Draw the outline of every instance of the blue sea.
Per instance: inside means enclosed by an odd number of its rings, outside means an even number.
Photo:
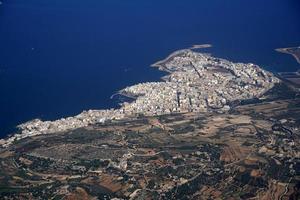
[[[148,66],[156,61],[161,59],[176,50],[196,44],[211,43],[214,47],[206,50],[217,56],[240,62],[252,62],[260,65],[272,71],[294,71],[300,68],[292,56],[281,54],[274,51],[274,48],[296,46],[300,45],[300,0],[232,0],[228,1],[220,0],[85,0],[2,0],[0,7],[0,137],[4,137],[13,130],[17,124],[36,118],[50,120],[78,114],[83,110],[111,108],[118,106],[118,101],[110,99],[111,95],[124,87],[141,82],[159,80],[163,73]]]

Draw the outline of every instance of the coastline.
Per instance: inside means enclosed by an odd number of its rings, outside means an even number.
[[[167,61],[173,57],[177,56],[181,54],[183,54],[192,50],[197,49],[210,48],[214,46],[210,44],[202,44],[198,45],[196,44],[191,47],[183,49],[177,50],[170,54],[165,58],[154,63],[149,66],[153,67],[157,67],[160,70],[165,71],[171,73],[173,72],[171,71],[170,71],[163,66],[162,64],[167,62]]]
[[[288,81],[294,84],[299,85],[300,85],[300,69],[295,72],[278,72],[279,76]],[[298,47],[293,47],[283,48],[279,48],[275,49],[275,51],[293,56],[293,57],[300,65],[300,46]]]
[[[294,47],[282,48],[278,48],[274,50],[281,53],[283,53],[288,54],[293,56],[300,65],[300,46],[298,47]]]
[[[161,70],[163,71],[167,70],[167,72],[172,72],[170,71],[169,71],[163,67],[162,63],[165,63],[166,62],[171,58],[178,55],[185,53],[191,49],[181,49],[179,50],[178,50],[172,53],[164,59],[158,61],[150,65],[152,67],[156,67]]]
[[[266,71],[251,63],[234,63],[224,59],[213,57],[206,53],[193,52],[191,49],[208,48],[212,45],[204,44],[206,45],[195,45],[190,48],[178,50],[172,53],[166,58],[151,65],[151,67],[158,67],[158,69],[169,73],[168,78],[170,79],[154,82],[146,82],[126,87],[110,97],[118,94],[135,100],[132,102],[127,102],[122,103],[120,109],[113,108],[105,110],[89,110],[72,117],[63,118],[53,121],[42,121],[39,119],[35,119],[17,126],[21,132],[0,141],[0,146],[7,147],[15,141],[28,137],[43,134],[47,134],[76,129],[99,123],[105,123],[106,121],[123,119],[127,117],[137,116],[141,113],[146,116],[154,116],[174,113],[197,112],[207,112],[211,111],[224,112],[230,110],[230,101],[247,99],[260,96],[274,86],[279,80],[271,73]],[[242,76],[247,83],[246,87],[240,86],[239,90],[244,91],[236,94],[237,89],[226,91],[233,94],[222,93],[231,87],[224,85],[231,76]],[[224,71],[215,69],[222,69],[232,71],[231,75],[223,75]],[[256,87],[253,82],[259,81],[264,87]],[[220,91],[216,93],[208,92],[216,89]],[[224,86],[224,90],[219,88]],[[227,95],[226,99],[223,94]]]

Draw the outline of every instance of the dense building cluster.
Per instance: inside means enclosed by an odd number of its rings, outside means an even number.
[[[119,109],[101,110],[94,110],[86,111],[74,117],[65,118],[54,121],[48,121],[34,120],[18,126],[22,130],[22,134],[16,134],[9,139],[0,141],[3,146],[8,146],[15,140],[34,135],[58,132],[79,128],[113,119],[119,119],[138,114],[148,115],[147,116],[187,112],[204,112],[213,110],[222,111],[230,110],[230,103],[234,101],[255,98],[259,97],[274,86],[279,80],[272,73],[268,72],[253,64],[234,63],[227,60],[213,57],[208,54],[198,53],[186,48],[185,50],[176,51],[164,60],[158,62],[153,65],[161,70],[168,72],[170,74],[162,79],[166,81],[142,83],[125,88],[119,93],[135,97],[135,101],[129,103],[125,101]]]
[[[42,134],[61,132],[66,130],[70,130],[82,127],[85,127],[89,125],[99,123],[103,123],[108,120],[116,119],[120,119],[124,118],[124,114],[123,114],[118,110],[111,109],[109,110],[94,110],[84,111],[78,115],[53,121],[43,121],[39,119],[36,119],[19,125],[18,127],[22,130],[22,134],[15,134],[11,137],[6,140],[0,140],[0,145],[5,147],[10,145],[13,141],[17,140],[31,136]]]
[[[164,78],[166,82],[156,82],[144,83],[125,88],[123,92],[139,97],[135,102],[124,104],[124,111],[131,113],[140,112],[149,115],[165,114],[175,112],[207,111],[213,109],[228,110],[231,101],[249,99],[259,97],[273,86],[280,81],[270,73],[253,64],[233,63],[227,60],[211,57],[211,55],[194,52],[190,50],[181,50],[173,54],[165,60],[159,62],[153,65],[158,67],[163,70],[171,73]]]

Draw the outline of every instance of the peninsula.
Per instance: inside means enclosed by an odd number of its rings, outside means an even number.
[[[298,71],[294,72],[280,72],[279,75],[286,80],[295,84],[300,85],[300,68]],[[288,48],[282,48],[274,49],[277,51],[281,53],[289,54],[293,56],[300,65],[300,47],[290,47]]]
[[[164,60],[154,63],[152,66],[169,73],[161,82],[150,82],[142,83],[124,88],[120,93],[136,97],[135,101],[122,103],[121,108],[117,109],[103,110],[93,110],[85,111],[74,117],[63,118],[55,121],[42,121],[38,119],[24,123],[17,127],[21,129],[21,134],[16,134],[5,140],[1,140],[0,144],[5,147],[20,139],[36,135],[62,132],[79,128],[98,123],[105,123],[106,121],[115,120],[133,117],[138,115],[153,116],[177,113],[198,112],[225,112],[230,110],[234,102],[255,98],[259,98],[276,84],[281,82],[271,73],[254,64],[234,63],[224,59],[214,57],[208,54],[193,51],[194,48],[207,47],[211,45],[194,45],[194,47],[177,51],[173,53]]]
[[[54,121],[36,120],[19,125],[21,134],[16,134],[6,140],[1,140],[0,153],[0,198],[5,199],[63,199],[86,200],[90,199],[135,200],[145,200],[149,199],[166,200],[188,199],[195,200],[223,199],[252,200],[298,200],[300,196],[300,110],[299,87],[278,78],[254,64],[235,63],[190,49],[184,49],[173,53],[165,59],[151,65],[169,73],[161,82],[152,82],[142,83],[125,88],[120,93],[135,98],[130,102],[123,103],[119,109],[85,111],[76,116]]]
[[[297,61],[300,65],[300,46],[298,47],[292,47],[286,48],[282,48],[274,49],[277,51],[281,53],[284,53],[292,55]]]

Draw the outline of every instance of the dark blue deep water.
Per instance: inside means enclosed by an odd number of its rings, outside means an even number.
[[[124,87],[140,82],[158,80],[162,73],[148,66],[154,62],[166,56],[173,51],[182,48],[195,44],[210,43],[215,46],[209,51],[217,56],[243,62],[253,62],[274,71],[294,71],[300,67],[291,56],[277,53],[274,48],[300,45],[300,0],[232,0],[228,1],[220,0],[42,0],[2,0],[0,7],[0,137],[4,137],[8,133],[19,123],[35,118],[40,118],[48,120],[77,114],[86,109],[97,109],[108,108],[116,106],[117,102],[110,99],[111,94]]]

